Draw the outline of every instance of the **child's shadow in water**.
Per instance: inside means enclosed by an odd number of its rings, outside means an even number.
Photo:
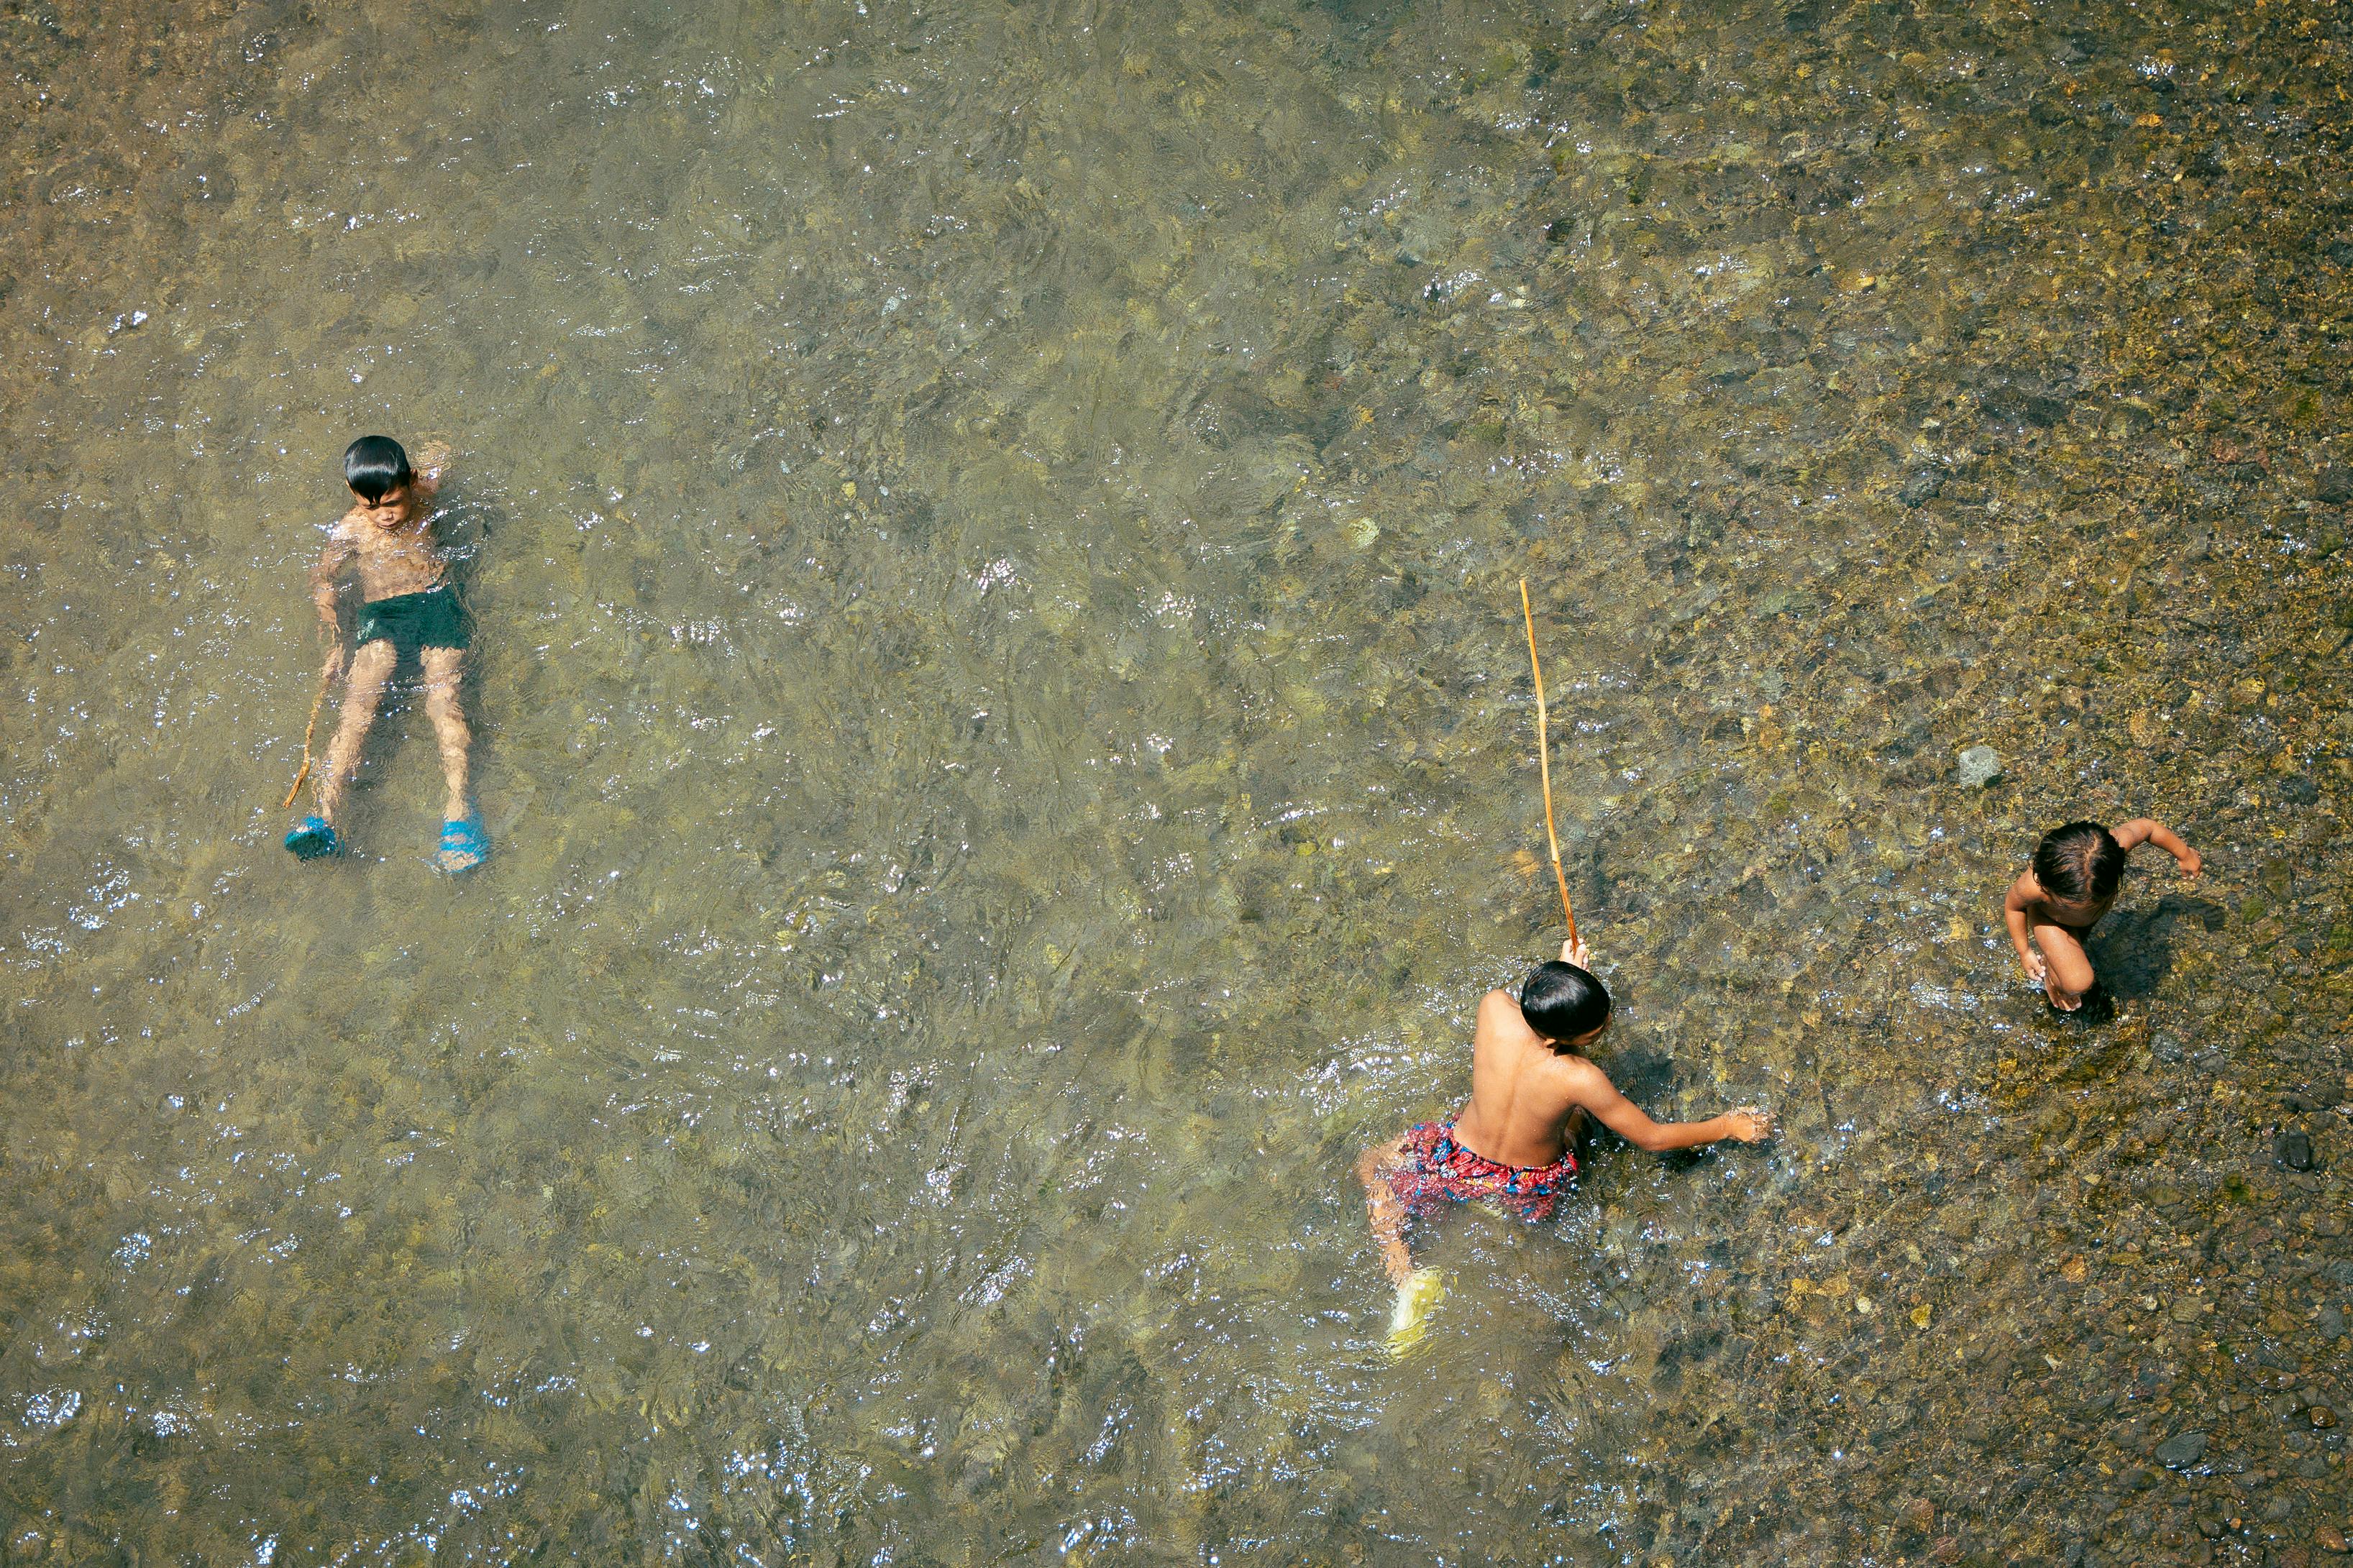
[[[2172,968],[2174,935],[2181,921],[2193,921],[2209,931],[2221,930],[2227,918],[2221,907],[2209,900],[2168,892],[2153,905],[2113,915],[2094,932],[2088,951],[2099,980],[2099,989],[2116,1000],[2137,1000],[2153,995]]]

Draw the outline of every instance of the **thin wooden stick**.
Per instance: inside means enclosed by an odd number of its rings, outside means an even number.
[[[333,679],[338,660],[338,651],[330,654],[322,670],[305,732],[301,766],[281,804],[281,809],[291,806],[311,772],[312,744],[316,723]]]
[[[1549,781],[1548,740],[1545,694],[1534,629],[1532,610],[1526,584],[1524,576],[1519,582],[1537,706],[1539,762],[1550,856],[1571,945],[1577,942],[1577,931],[1562,868]]]

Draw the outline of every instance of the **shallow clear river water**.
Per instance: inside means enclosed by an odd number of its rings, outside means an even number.
[[[2308,1563],[2349,1528],[2347,1183],[2353,918],[2348,121],[2353,8],[2340,4],[1509,4],[1509,0],[371,5],[16,1],[0,10],[0,1559],[13,1563]],[[1668,1159],[1607,1145],[1551,1225],[1459,1212],[1426,1236],[1454,1288],[1419,1352],[1398,1362],[1350,1163],[1364,1144],[1460,1101],[1475,1002],[1557,945],[1515,579],[1536,600],[1570,888],[1622,1014],[1603,1064],[1659,1115],[1773,1105],[1776,1143]],[[478,625],[470,690],[492,862],[460,883],[427,867],[440,795],[429,726],[412,691],[381,722],[332,863],[279,849],[316,660],[303,585],[354,434],[458,444],[446,515]],[[1999,900],[2043,828],[2148,812],[2205,852],[2197,882],[2145,851],[2094,947],[2113,1008],[2062,1021],[2016,973]]]

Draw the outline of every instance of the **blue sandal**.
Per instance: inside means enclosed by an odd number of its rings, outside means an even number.
[[[447,820],[444,825],[435,863],[441,871],[454,875],[476,868],[487,859],[491,847],[489,839],[478,815],[470,814],[467,817]]]
[[[285,836],[284,847],[303,860],[338,853],[343,847],[335,830],[323,817],[314,815],[304,818]]]

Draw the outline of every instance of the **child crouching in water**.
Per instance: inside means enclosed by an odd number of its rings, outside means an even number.
[[[2147,817],[2129,820],[2113,829],[2087,821],[2072,822],[2046,834],[2036,847],[2029,869],[2009,889],[2004,906],[2005,921],[2027,978],[2042,984],[2051,1006],[2064,1013],[2079,1010],[2097,983],[2085,949],[2092,928],[2108,912],[2116,897],[2131,849],[2148,842],[2172,855],[2183,877],[2195,879],[2202,869],[2202,857],[2163,824]]]
[[[1404,1237],[1409,1220],[1453,1202],[1488,1198],[1530,1222],[1545,1220],[1577,1173],[1573,1120],[1586,1113],[1640,1148],[1655,1152],[1688,1148],[1729,1139],[1753,1143],[1771,1135],[1773,1120],[1764,1110],[1742,1109],[1699,1122],[1656,1122],[1618,1091],[1601,1069],[1583,1055],[1599,1042],[1611,1021],[1612,1001],[1599,979],[1588,972],[1584,943],[1571,940],[1558,961],[1542,964],[1528,977],[1516,998],[1498,989],[1482,999],[1474,1031],[1472,1093],[1469,1102],[1449,1121],[1424,1124],[1366,1152],[1356,1165],[1387,1271],[1399,1290],[1389,1343],[1395,1352],[1417,1340],[1443,1288],[1437,1269],[1415,1269]]]

